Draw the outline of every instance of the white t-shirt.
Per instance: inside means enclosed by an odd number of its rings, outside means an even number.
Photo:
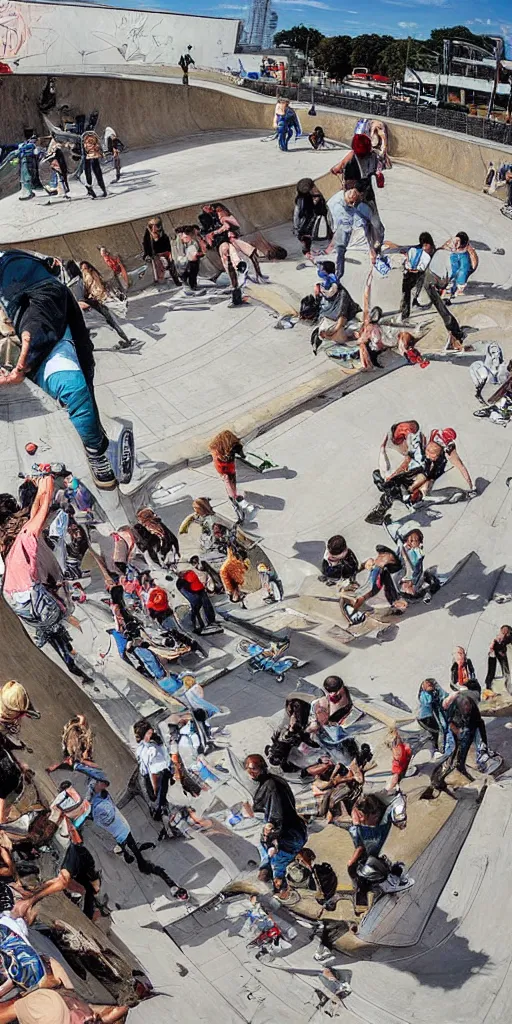
[[[136,756],[138,761],[141,774],[145,776],[158,774],[169,768],[170,764],[170,760],[169,755],[164,745],[159,745],[142,741],[138,745],[136,751]]]
[[[430,262],[429,269],[441,279],[449,279],[452,274],[450,257],[451,255],[449,251],[444,249],[437,249]]]
[[[405,263],[406,269],[411,269],[419,273],[425,271],[431,262],[430,254],[417,246],[413,246],[408,251]],[[420,253],[418,258],[419,251]]]
[[[25,921],[21,918],[13,918],[9,912],[0,913],[0,924],[9,929],[21,937],[21,939],[29,945],[33,946],[29,939],[28,932],[28,927]]]

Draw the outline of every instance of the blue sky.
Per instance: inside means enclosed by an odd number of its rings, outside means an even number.
[[[318,28],[326,35],[346,34],[354,36],[367,32],[405,37],[427,38],[433,28],[464,24],[477,33],[499,34],[506,38],[508,55],[512,55],[512,6],[510,0],[500,0],[487,6],[472,0],[462,3],[452,0],[361,0],[273,0],[273,5],[278,13],[280,30],[301,23]],[[113,0],[113,6],[146,9],[160,9],[184,13],[244,19],[247,15],[250,0],[170,0]]]

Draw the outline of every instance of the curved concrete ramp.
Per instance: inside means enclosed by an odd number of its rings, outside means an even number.
[[[358,938],[364,941],[389,947],[399,947],[414,946],[420,939],[448,879],[455,861],[459,854],[473,822],[478,809],[476,790],[459,790],[457,802],[451,815],[423,852],[408,870],[416,885],[399,897],[385,896],[375,903],[358,931]]]

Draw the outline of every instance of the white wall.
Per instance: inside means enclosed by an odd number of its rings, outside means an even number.
[[[188,16],[163,12],[158,13],[82,4],[18,2],[14,0],[0,0],[0,59],[19,61],[20,70],[38,69],[80,71],[81,67],[124,64],[137,63],[176,65],[180,55],[190,43],[193,47],[191,54],[199,67],[225,68],[229,57],[232,65],[239,24],[239,20]]]

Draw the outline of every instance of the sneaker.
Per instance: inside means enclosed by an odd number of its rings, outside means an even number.
[[[432,760],[438,760],[443,759],[444,755],[441,751],[437,750],[433,752],[432,756]]]
[[[331,961],[335,959],[335,955],[332,951],[321,945],[320,945],[318,949],[314,955],[314,960],[321,963],[326,963]]]
[[[184,888],[173,885],[170,890],[172,896],[178,900],[183,902],[188,900],[189,896],[188,891]]]
[[[100,455],[91,453],[86,448],[86,453],[89,466],[94,482],[99,489],[108,490],[114,490],[117,486],[118,482],[108,457],[106,453]]]
[[[410,888],[414,885],[414,880],[404,873],[399,877],[391,873],[390,873],[385,881],[378,883],[382,893],[397,894]]]

